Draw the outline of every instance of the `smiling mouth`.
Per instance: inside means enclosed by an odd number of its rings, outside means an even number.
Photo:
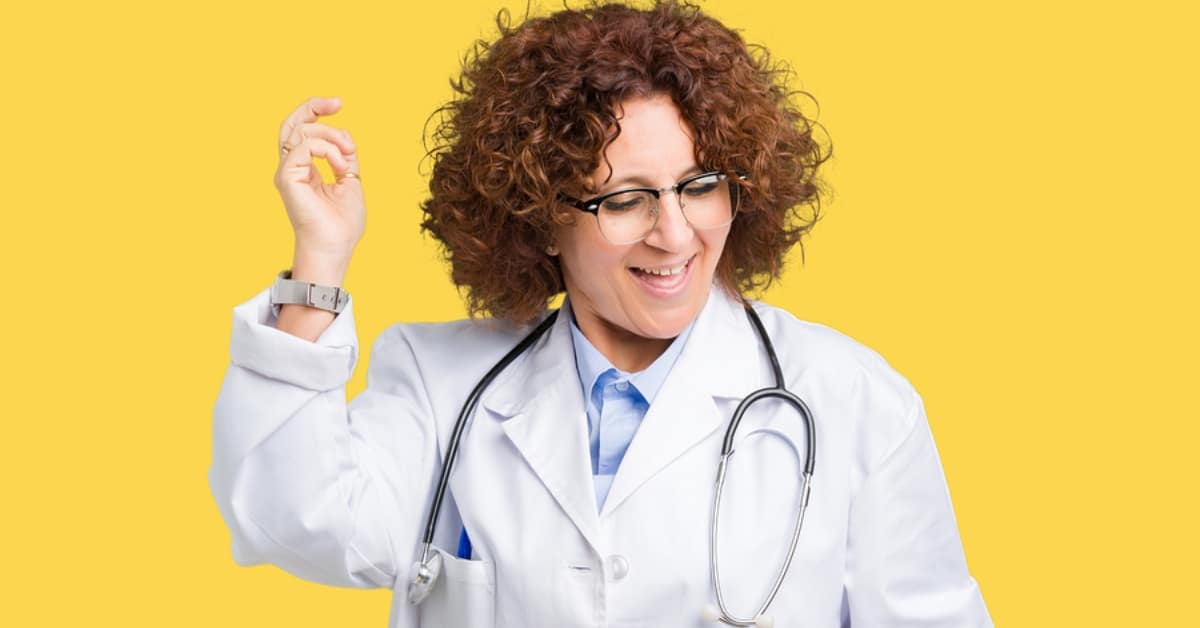
[[[681,274],[685,271],[695,256],[693,256],[675,266],[659,266],[650,268],[634,266],[630,268],[636,272],[658,276],[669,276]]]

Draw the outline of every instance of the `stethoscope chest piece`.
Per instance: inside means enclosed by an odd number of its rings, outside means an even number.
[[[415,562],[412,569],[414,575],[408,587],[408,600],[414,605],[419,604],[427,598],[432,591],[439,578],[443,559],[440,553],[435,552],[430,555],[428,560]]]

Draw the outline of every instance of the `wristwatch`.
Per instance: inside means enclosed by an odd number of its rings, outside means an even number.
[[[270,290],[270,303],[277,318],[282,304],[301,304],[325,310],[338,314],[344,309],[349,300],[349,293],[338,287],[320,285],[308,282],[291,279],[291,269],[285,269],[279,273]]]

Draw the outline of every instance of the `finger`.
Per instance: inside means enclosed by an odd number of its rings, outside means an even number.
[[[283,180],[307,183],[313,183],[312,177],[315,172],[314,163],[315,158],[324,158],[329,164],[336,175],[349,171],[350,165],[335,145],[324,139],[311,137],[304,140],[286,155],[281,164],[279,174]]]
[[[342,103],[338,97],[331,98],[311,97],[294,110],[284,121],[281,125],[279,135],[279,141],[281,146],[292,133],[297,125],[308,122],[315,122],[320,115],[331,115],[340,109]]]
[[[308,137],[317,137],[333,143],[338,146],[342,153],[347,154],[355,152],[356,147],[348,132],[320,123],[305,123],[298,126],[286,140],[284,146],[295,146]]]
[[[353,180],[361,185],[360,167],[356,151],[345,155],[346,169],[340,171],[335,167],[333,168],[336,180],[340,183],[346,181]],[[351,177],[346,177],[347,174],[354,175]]]
[[[311,97],[294,110],[281,125],[280,132],[280,139],[281,143],[287,138],[298,125],[308,122],[315,122],[320,115],[329,115],[339,110],[341,105],[340,98],[329,98]]]

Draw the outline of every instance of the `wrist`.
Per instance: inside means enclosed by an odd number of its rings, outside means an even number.
[[[349,293],[337,285],[332,285],[337,273],[324,273],[314,272],[309,275],[315,277],[329,277],[321,280],[331,282],[322,284],[315,281],[295,277],[293,269],[286,269],[279,273],[270,290],[270,302],[276,318],[284,314],[280,306],[293,305],[300,305],[339,314],[349,303]],[[289,308],[295,312],[297,308]]]
[[[299,255],[293,258],[291,279],[335,287],[343,287],[345,277],[348,267],[348,260],[341,260]]]

